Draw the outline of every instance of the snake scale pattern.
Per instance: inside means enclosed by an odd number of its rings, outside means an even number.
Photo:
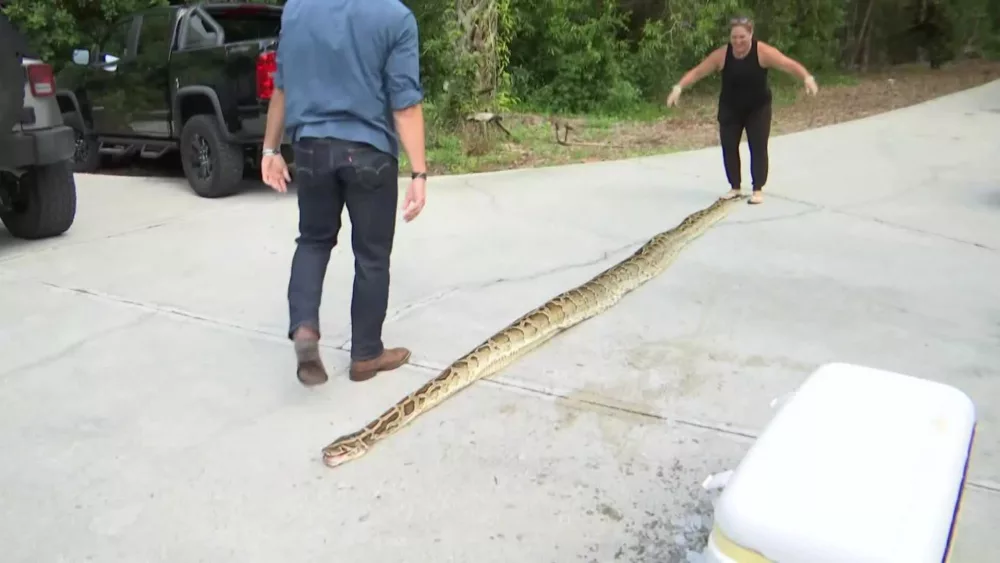
[[[420,388],[406,396],[360,430],[338,438],[322,449],[323,462],[328,466],[334,467],[362,456],[378,442],[394,433],[417,417],[479,379],[491,376],[561,332],[610,308],[628,293],[665,270],[674,260],[684,246],[698,237],[727,215],[732,206],[743,197],[729,200],[720,200],[688,216],[674,228],[656,235],[630,256],[584,283],[553,298],[515,321],[454,362]]]

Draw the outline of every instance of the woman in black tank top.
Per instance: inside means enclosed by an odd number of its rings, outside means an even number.
[[[667,101],[668,106],[676,105],[682,91],[713,71],[721,71],[722,83],[717,116],[726,175],[731,188],[721,199],[731,199],[741,195],[741,166],[739,147],[743,131],[746,130],[751,156],[753,191],[749,204],[762,203],[762,189],[767,180],[768,168],[767,146],[770,132],[772,95],[768,83],[768,69],[776,68],[802,79],[808,94],[817,93],[816,81],[801,64],[786,56],[777,49],[753,37],[753,22],[748,18],[734,18],[730,23],[730,39],[727,45],[717,48],[699,64],[688,71],[674,87]]]

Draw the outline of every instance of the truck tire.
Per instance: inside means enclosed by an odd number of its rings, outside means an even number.
[[[69,160],[53,164],[28,168],[20,178],[11,209],[0,213],[0,218],[12,236],[24,239],[37,239],[53,237],[62,234],[71,227],[75,219],[77,198],[75,181]]]
[[[244,159],[242,147],[225,141],[220,129],[219,122],[215,116],[202,114],[193,116],[183,126],[180,138],[180,153],[183,169],[190,184],[197,195],[207,198],[216,198],[231,195],[238,190],[243,179]]]
[[[26,79],[19,55],[12,50],[9,39],[2,36],[4,30],[0,29],[0,135],[8,135],[18,121],[24,102],[24,87]]]
[[[100,144],[96,136],[88,133],[81,116],[77,112],[73,111],[62,114],[64,124],[72,128],[76,137],[76,150],[74,156],[73,168],[75,172],[86,173],[93,173],[100,167],[101,157],[99,150]]]

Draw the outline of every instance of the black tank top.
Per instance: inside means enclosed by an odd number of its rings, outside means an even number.
[[[722,73],[722,85],[719,102],[721,106],[725,106],[729,109],[740,111],[750,111],[771,102],[772,94],[768,84],[768,70],[760,66],[758,57],[757,40],[752,38],[750,50],[746,56],[741,59],[734,56],[732,45],[727,45],[725,63]]]

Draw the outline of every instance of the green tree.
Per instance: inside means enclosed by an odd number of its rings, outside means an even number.
[[[83,46],[88,47],[97,42],[115,21],[133,11],[159,5],[167,5],[167,0],[6,0],[3,10],[25,35],[42,57],[57,69],[70,61],[73,48]]]
[[[505,110],[515,103],[556,112],[620,112],[644,100],[659,100],[684,71],[726,40],[728,19],[736,13],[754,15],[757,35],[815,70],[840,69],[915,61],[928,54],[937,62],[960,56],[1000,56],[1000,0],[404,0],[417,16],[421,38],[421,68],[426,92],[429,121],[435,129],[455,129],[469,112]],[[165,4],[170,0],[7,0],[2,9],[25,33],[41,55],[58,68],[68,62],[72,48],[94,45],[114,21],[134,10]],[[272,4],[282,4],[282,0],[262,0]]]

